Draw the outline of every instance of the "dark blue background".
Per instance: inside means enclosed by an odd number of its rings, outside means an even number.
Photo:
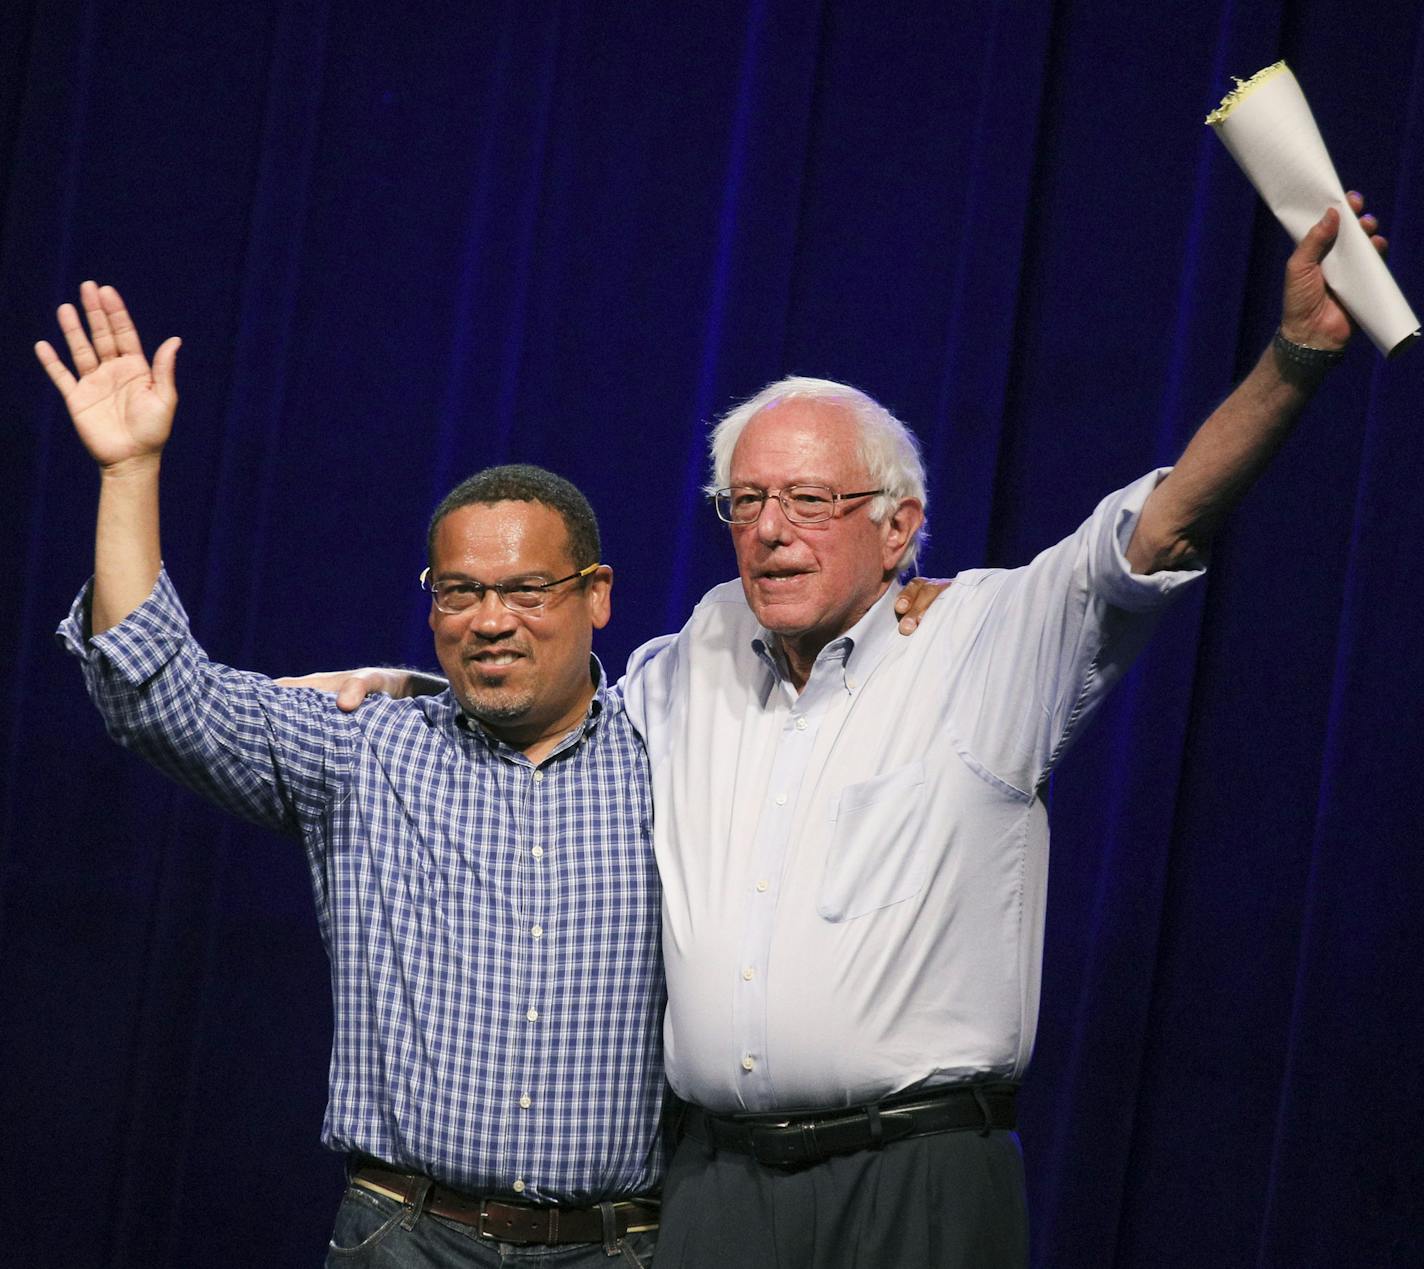
[[[599,649],[612,668],[733,569],[722,531],[698,496],[706,420],[786,371],[860,384],[917,427],[931,462],[931,572],[1021,562],[1083,519],[1101,494],[1173,455],[1270,337],[1288,243],[1201,119],[1238,76],[1285,56],[1301,79],[1345,180],[1367,191],[1395,243],[1391,266],[1417,307],[1424,302],[1424,23],[1418,3],[814,3],[186,3],[12,3],[0,39],[0,416],[6,423],[0,530],[7,565],[0,647],[10,686],[0,706],[0,1122],[6,1130],[0,1228],[23,1265],[168,1265],[316,1263],[341,1181],[316,1139],[324,1101],[330,994],[298,850],[223,819],[110,746],[50,632],[88,571],[96,477],[28,348],[86,276],[120,284],[149,344],[179,333],[182,404],[165,471],[165,558],[212,655],[267,672],[432,657],[417,578],[428,509],[469,470],[513,457],[552,465],[584,487],[602,512],[616,611]],[[1209,583],[1180,608],[1053,786],[1054,856],[1039,1048],[1022,1118],[1040,1265],[1411,1265],[1424,1262],[1420,806],[1423,601],[1419,597],[1422,354],[1387,364],[1361,339],[1219,543]]]

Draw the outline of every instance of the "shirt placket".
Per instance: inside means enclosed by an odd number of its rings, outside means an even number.
[[[798,697],[776,669],[779,724],[774,757],[756,832],[733,998],[733,1029],[738,1041],[739,1084],[743,1105],[755,1111],[775,1104],[774,1073],[768,1050],[770,956],[777,904],[801,788],[814,751],[818,734],[834,703],[844,691],[842,669],[849,645],[840,639],[822,651],[802,692]]]
[[[553,1005],[552,941],[548,930],[555,843],[549,827],[559,822],[558,807],[560,769],[550,756],[541,767],[520,766],[516,769],[525,783],[523,821],[527,831],[520,835],[514,919],[515,962],[512,968],[519,989],[512,997],[511,1034],[517,1037],[506,1088],[506,1113],[512,1125],[508,1185],[516,1193],[536,1198],[542,1185],[540,1170],[547,1162],[537,1146],[545,1137],[546,1109],[538,1079],[546,1064],[540,1057],[548,1052],[548,1033]]]

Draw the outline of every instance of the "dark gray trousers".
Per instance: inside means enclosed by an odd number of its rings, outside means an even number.
[[[834,1158],[790,1173],[762,1166],[749,1156],[725,1150],[718,1152],[688,1137],[678,1145],[665,1184],[656,1269],[879,1269],[883,1266],[982,1269],[1022,1269],[1028,1263],[1028,1232],[1023,1165],[1016,1133],[956,1131],[902,1141],[886,1147]]]

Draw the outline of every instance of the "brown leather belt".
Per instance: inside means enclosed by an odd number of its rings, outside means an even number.
[[[657,1200],[644,1198],[612,1202],[590,1207],[547,1206],[478,1197],[438,1185],[430,1185],[423,1206],[423,1211],[476,1229],[481,1237],[513,1244],[562,1244],[611,1242],[630,1233],[658,1228],[660,1212]],[[351,1174],[351,1183],[404,1204],[417,1204],[428,1179],[364,1162]]]
[[[751,1155],[765,1166],[786,1169],[805,1167],[830,1157],[878,1148],[899,1140],[951,1131],[1009,1129],[1015,1126],[1014,1098],[1017,1084],[973,1084],[922,1092],[869,1105],[822,1112],[790,1112],[745,1116],[718,1116],[688,1104],[681,1122],[682,1132],[707,1145]]]

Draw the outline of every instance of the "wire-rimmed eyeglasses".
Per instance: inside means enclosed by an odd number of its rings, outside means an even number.
[[[839,493],[826,486],[811,484],[795,484],[775,490],[763,490],[754,486],[741,486],[719,489],[712,495],[718,517],[728,524],[747,524],[757,522],[768,497],[775,497],[787,519],[794,523],[805,524],[819,523],[834,518],[838,504],[846,500],[883,494],[883,489]]]
[[[566,582],[586,578],[602,565],[596,562],[565,577],[545,582],[534,578],[518,578],[502,583],[485,583],[463,578],[431,581],[429,568],[423,569],[419,582],[432,596],[436,609],[446,614],[460,614],[482,603],[486,592],[494,592],[506,608],[519,612],[535,611],[545,606],[550,591]]]

